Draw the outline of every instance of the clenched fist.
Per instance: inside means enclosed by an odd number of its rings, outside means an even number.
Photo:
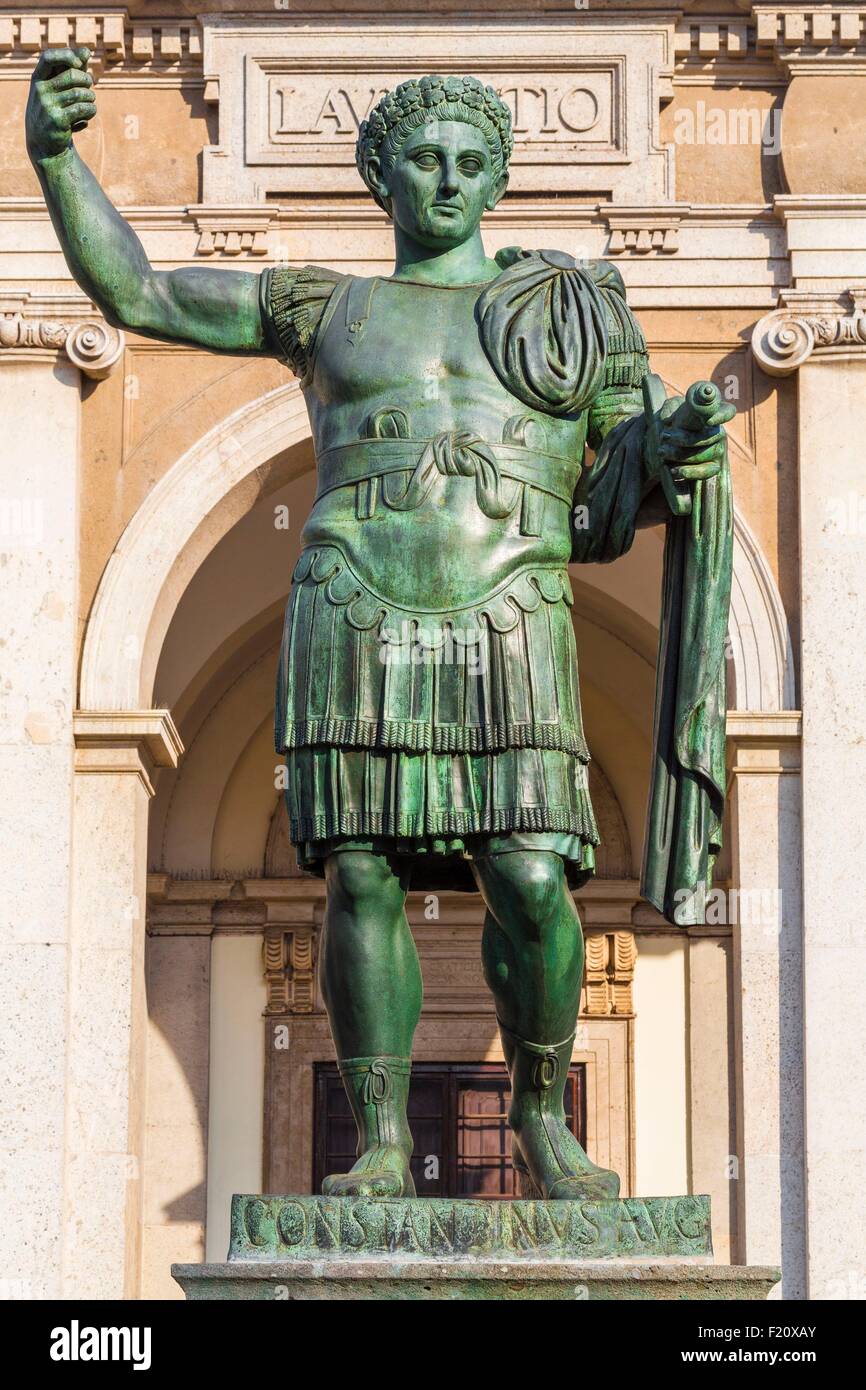
[[[26,113],[26,134],[28,151],[32,160],[36,161],[60,154],[70,147],[73,132],[84,129],[97,111],[92,76],[86,71],[91,54],[87,48],[60,48],[43,50],[33,74]]]

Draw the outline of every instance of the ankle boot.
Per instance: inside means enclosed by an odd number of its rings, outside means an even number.
[[[385,1055],[340,1059],[340,1072],[358,1129],[357,1161],[348,1174],[329,1175],[321,1185],[323,1194],[334,1196],[415,1196],[415,1188],[409,1165],[413,1144],[406,1113],[412,1059]]]
[[[511,1076],[512,1092],[509,1120],[513,1135],[512,1152],[518,1196],[553,1199],[615,1199],[619,1193],[619,1179],[616,1174],[593,1164],[566,1124],[563,1099],[575,1034],[559,1043],[534,1043],[521,1038],[500,1024],[500,1030]]]

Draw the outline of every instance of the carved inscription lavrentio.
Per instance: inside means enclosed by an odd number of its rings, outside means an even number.
[[[612,72],[603,71],[522,81],[503,76],[490,81],[511,111],[516,144],[587,144],[604,147],[614,142]],[[354,144],[361,123],[389,88],[390,81],[374,82],[362,78],[334,83],[327,75],[314,73],[294,74],[270,73],[269,78],[270,139],[276,144]]]

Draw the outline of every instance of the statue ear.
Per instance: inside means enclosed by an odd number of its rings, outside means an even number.
[[[508,172],[504,171],[492,188],[485,205],[488,211],[492,211],[497,205],[502,198],[508,185]]]
[[[384,174],[379,156],[373,154],[366,162],[364,169],[365,180],[376,201],[390,217],[391,213],[391,203],[390,192]]]

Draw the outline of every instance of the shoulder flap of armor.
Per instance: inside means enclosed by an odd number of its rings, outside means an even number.
[[[263,321],[272,343],[297,376],[303,379],[310,371],[316,336],[324,314],[336,288],[351,278],[330,269],[316,266],[291,267],[280,265],[264,272],[261,281],[261,302]]]

